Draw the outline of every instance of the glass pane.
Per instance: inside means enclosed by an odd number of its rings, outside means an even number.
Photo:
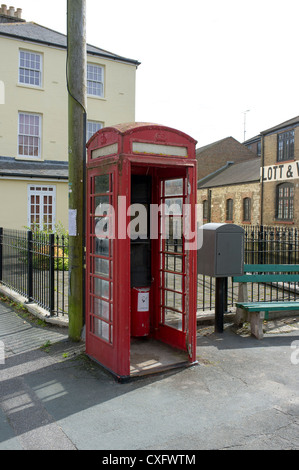
[[[180,253],[182,252],[182,239],[172,239],[168,238],[165,242],[165,250],[169,252]]]
[[[104,300],[96,298],[94,298],[94,314],[104,319],[109,320],[109,303]]]
[[[110,204],[110,198],[111,197],[102,195],[103,196],[98,196],[94,198],[94,201],[95,215],[103,215],[108,214],[111,212],[109,202]]]
[[[107,341],[109,341],[109,324],[108,324],[104,321],[97,319],[99,318],[94,317],[94,334]]]
[[[103,239],[95,238],[95,248],[94,253],[100,255],[107,256],[108,258],[109,254],[109,239]]]
[[[94,293],[95,295],[109,299],[109,281],[97,278],[94,278]]]
[[[165,196],[178,195],[183,195],[183,179],[181,178],[179,179],[169,180],[165,181]]]
[[[105,217],[107,216],[103,217],[99,217],[95,219],[95,230],[94,232],[96,236],[100,239],[107,238],[109,238],[110,234],[109,229],[109,217]]]
[[[109,260],[104,259],[100,258],[95,258],[94,261],[94,273],[103,275],[107,277],[109,277]]]
[[[105,193],[109,192],[109,174],[105,175],[103,175],[95,176],[95,183],[94,190],[95,194]]]
[[[182,331],[182,315],[169,309],[164,309],[164,324]]]
[[[183,305],[182,301],[183,299],[182,294],[179,294],[175,292],[169,291],[165,291],[164,303],[166,307],[170,307],[181,312],[183,311]]]
[[[165,210],[166,214],[173,215],[182,215],[183,213],[183,198],[166,198],[164,201],[166,205]]]
[[[177,243],[182,238],[183,232],[183,218],[179,216],[176,216],[172,217],[165,217],[164,220],[164,224],[161,224],[162,236],[171,244]]]
[[[165,269],[168,270],[182,273],[182,260],[181,256],[178,256],[166,255],[165,260]]]
[[[182,276],[178,274],[174,274],[165,272],[164,275],[164,286],[169,289],[177,291],[182,292]]]

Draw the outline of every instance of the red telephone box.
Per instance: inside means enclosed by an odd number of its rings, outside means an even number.
[[[197,274],[196,251],[196,177],[195,140],[180,131],[160,125],[145,123],[129,123],[101,129],[88,141],[87,178],[86,317],[86,353],[121,379],[183,364],[189,365],[196,363],[196,294]],[[168,357],[172,351],[175,357],[164,363],[157,352],[157,348]]]

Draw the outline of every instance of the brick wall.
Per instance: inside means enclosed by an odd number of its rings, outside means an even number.
[[[299,206],[297,202],[299,199],[299,178],[287,180],[294,184],[294,218],[292,222],[284,221],[280,221],[276,220],[276,199],[277,185],[286,182],[286,180],[271,182],[268,181],[263,183],[263,208],[262,221],[263,225],[293,225],[299,227]],[[277,133],[264,136],[264,166],[277,165]],[[294,161],[299,161],[299,127],[295,127]],[[288,162],[282,162],[280,163],[288,164]]]
[[[274,133],[274,134],[264,136],[264,166],[273,165],[277,163],[277,145],[278,133]],[[299,160],[299,126],[294,129],[295,133],[294,155],[295,159],[295,160]]]
[[[254,153],[235,139],[231,137],[229,137],[222,140],[196,150],[197,168],[197,175],[199,180],[225,166],[229,162],[233,162],[235,163],[248,160],[252,158],[256,158],[256,154]]]
[[[247,197],[251,199],[251,224],[260,224],[260,183],[247,183],[249,184],[244,184],[221,187],[210,188],[211,200],[211,218],[210,222],[219,223],[226,223],[226,202],[229,198],[233,199],[233,219],[232,223],[239,225],[245,223],[243,220],[243,199]],[[203,203],[204,199],[208,199],[208,189],[199,189],[197,192],[197,200],[198,204]]]

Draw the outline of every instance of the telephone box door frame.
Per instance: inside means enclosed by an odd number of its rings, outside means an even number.
[[[151,168],[156,175],[153,192],[158,191],[158,179],[166,178],[170,171],[175,175],[186,178],[185,197],[191,208],[192,214],[195,213],[196,193],[196,177],[195,140],[179,131],[159,125],[144,123],[128,123],[122,125],[101,129],[88,141],[87,182],[86,296],[86,353],[118,377],[130,377],[131,309],[130,258],[130,238],[127,234],[127,229],[130,218],[128,209],[131,202],[131,175],[133,167],[144,166]],[[154,329],[151,336],[186,351],[190,363],[196,362],[196,287],[197,279],[196,250],[189,250],[188,255],[188,268],[186,272],[186,285],[183,293],[188,301],[188,307],[185,311],[185,332],[179,339],[159,336],[159,325],[157,325],[157,313],[154,314]],[[108,196],[113,203],[115,238],[108,241],[113,250],[108,255],[95,252],[95,246],[97,218],[104,217],[94,199]],[[111,173],[110,185],[108,194],[95,192],[94,177]],[[109,264],[109,274],[95,271],[96,263],[102,263]],[[157,281],[154,296],[160,308],[160,295],[157,291]],[[191,220],[191,230],[195,232],[196,223],[193,214]],[[100,286],[108,288],[109,296],[101,293]],[[159,268],[156,260],[154,276],[160,276]],[[107,307],[103,311],[103,304]]]

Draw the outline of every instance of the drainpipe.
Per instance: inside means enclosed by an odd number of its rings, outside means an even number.
[[[211,220],[211,208],[212,194],[212,190],[210,189],[208,189],[208,221],[210,224]]]
[[[261,210],[260,217],[260,225],[263,226],[263,220],[264,220],[263,216],[264,190],[263,172],[264,164],[264,149],[265,145],[264,140],[264,135],[262,135],[261,140],[261,156],[262,154],[261,165],[262,170],[261,179],[261,195],[260,212]]]

